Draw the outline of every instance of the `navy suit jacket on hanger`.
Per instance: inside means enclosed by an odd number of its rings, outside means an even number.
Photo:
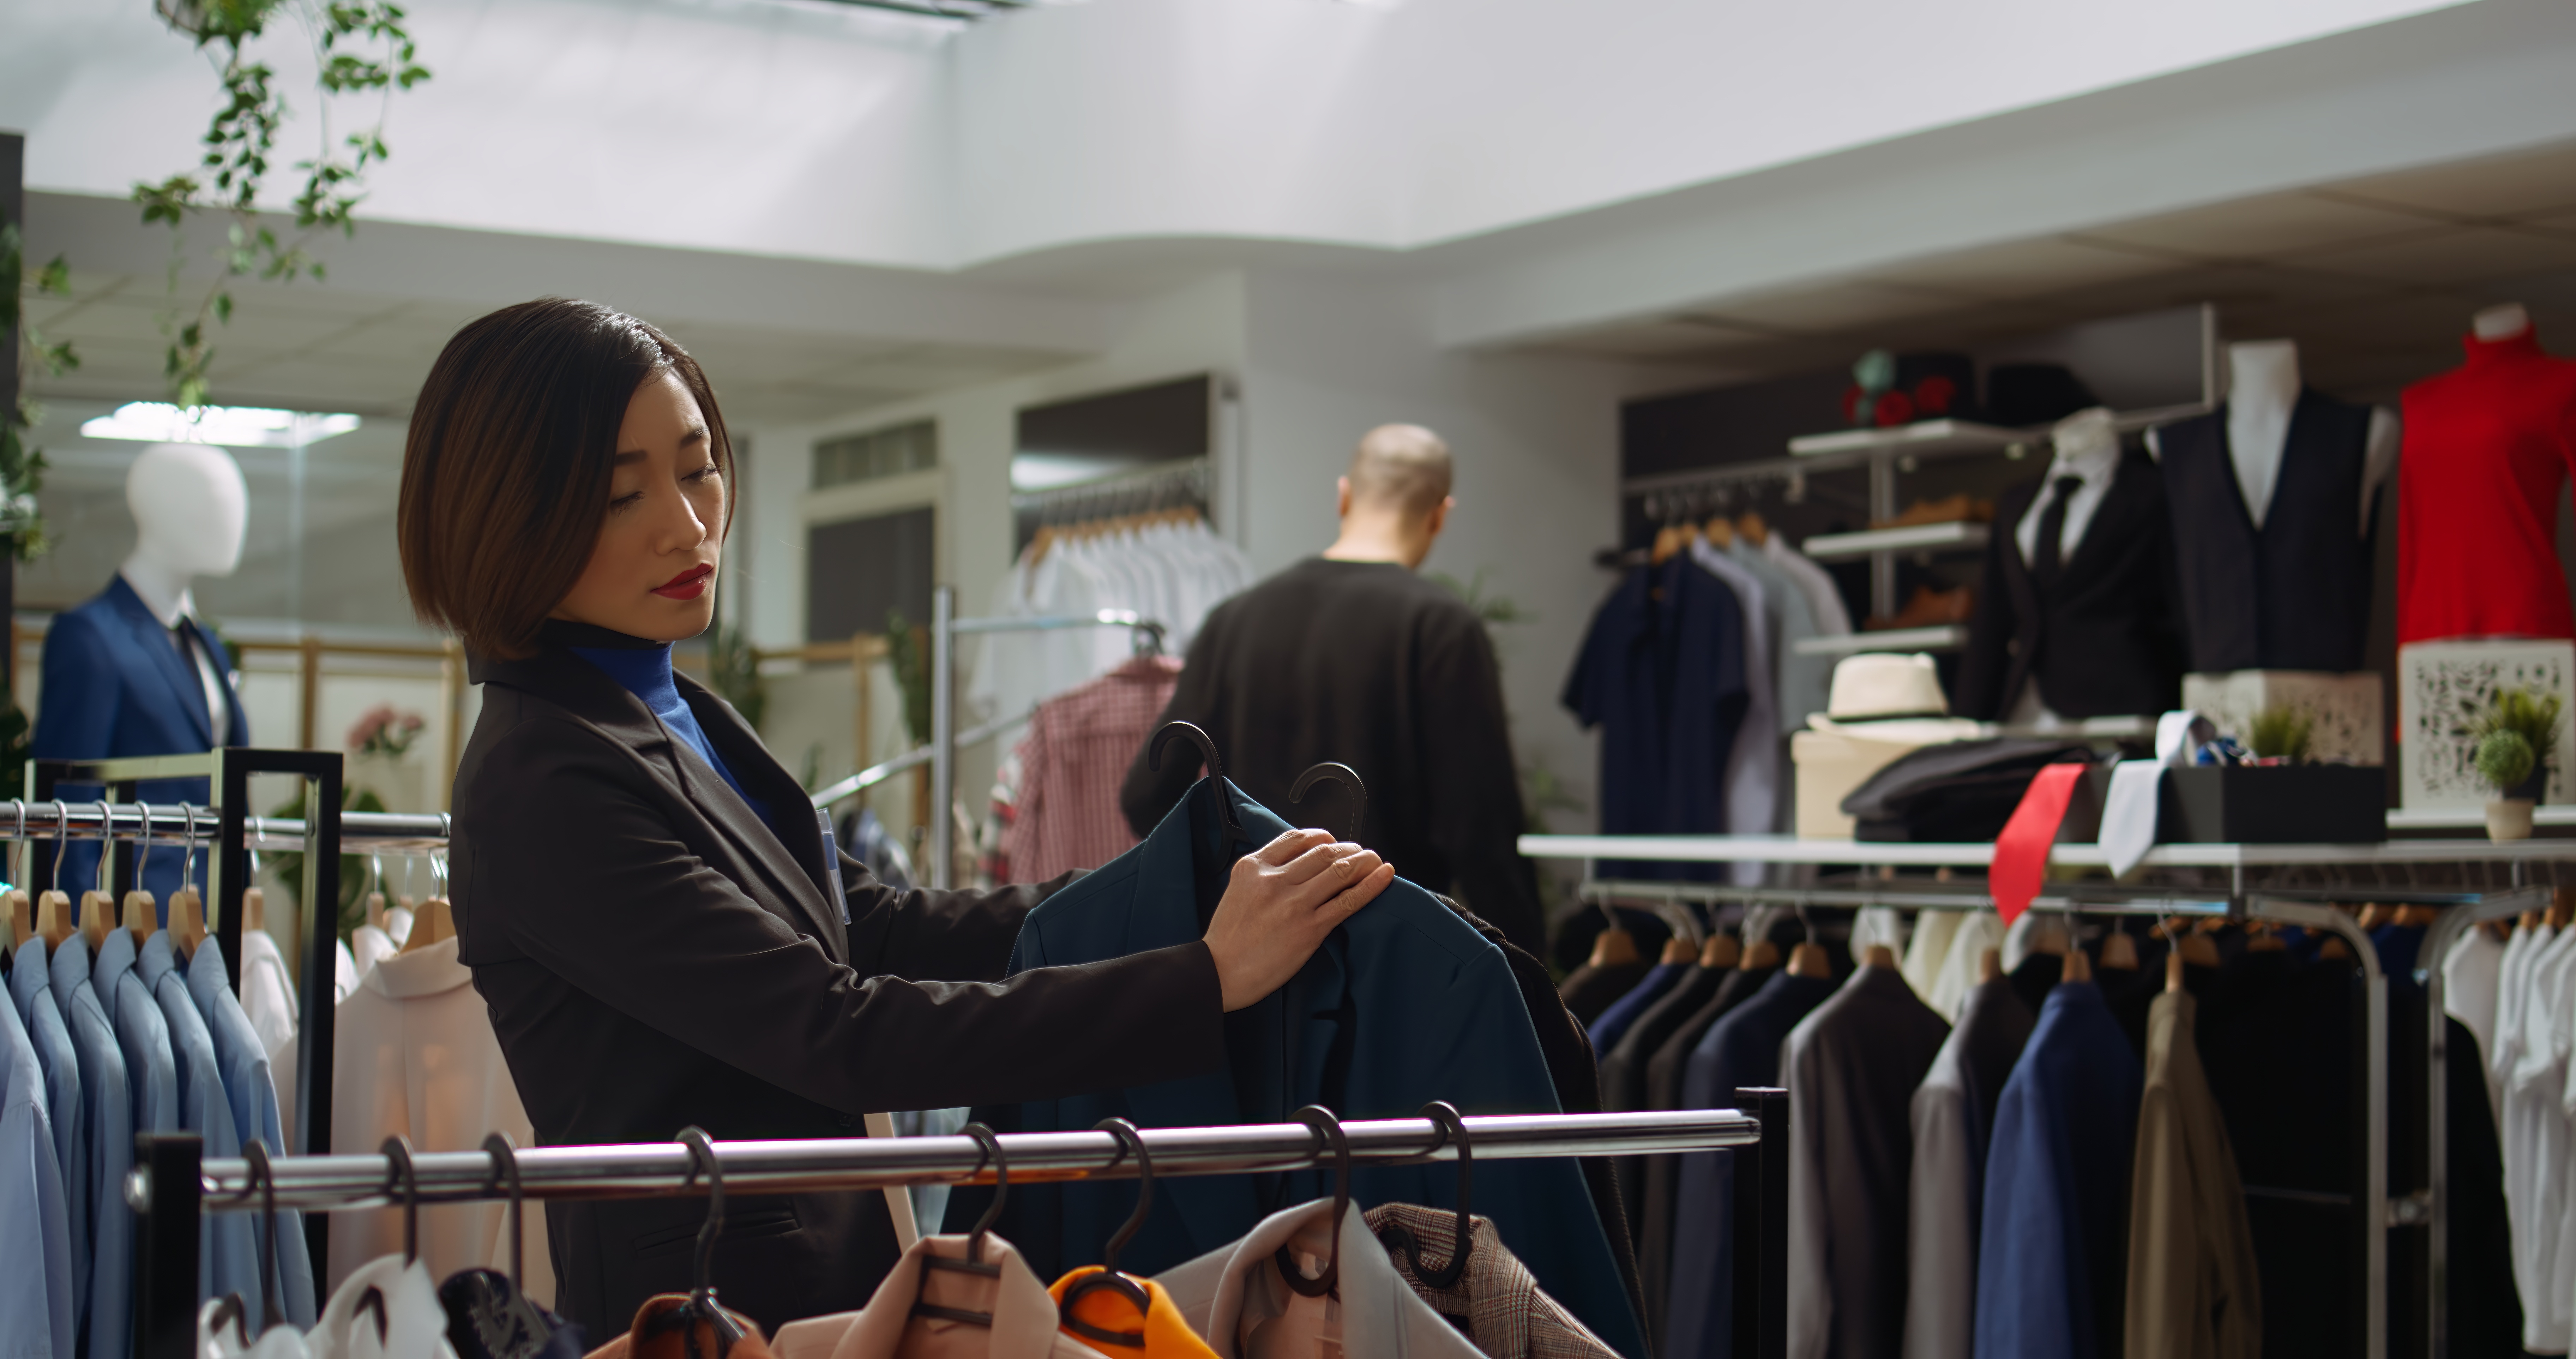
[[[1450,1100],[1465,1114],[1557,1113],[1557,1092],[1509,963],[1499,949],[1428,892],[1401,878],[1331,935],[1289,984],[1256,1005],[1226,1015],[1227,1069],[1050,1101],[976,1108],[975,1117],[1003,1132],[1077,1131],[1115,1115],[1149,1128],[1288,1122],[1300,1106],[1320,1102],[1347,1119],[1408,1118],[1430,1100]],[[1285,822],[1227,782],[1222,788],[1245,833],[1221,846],[1213,817],[1216,783],[1203,778],[1143,843],[1040,903],[1022,925],[1008,972],[1118,958],[1198,940],[1235,859],[1289,829]],[[1644,1337],[1577,1160],[1568,1158],[1476,1161],[1471,1210],[1493,1219],[1506,1244],[1545,1289],[1623,1356],[1644,1359]],[[1332,1176],[1309,1169],[1279,1176],[1232,1175],[1159,1180],[1146,1224],[1119,1255],[1121,1271],[1149,1275],[1238,1240],[1276,1208],[1332,1194]],[[1102,1245],[1133,1209],[1138,1192],[1129,1181],[1011,1186],[998,1227],[1044,1277],[1099,1260]],[[1352,1177],[1355,1210],[1398,1201],[1443,1209],[1456,1207],[1456,1173],[1450,1164],[1359,1168]],[[975,1222],[992,1199],[991,1189],[959,1186],[946,1211],[950,1230]],[[1061,1036],[1068,1047],[1095,1041],[1076,1027]]]
[[[93,759],[202,753],[215,747],[205,688],[192,658],[171,644],[169,632],[120,574],[96,597],[55,617],[44,642],[39,710],[30,752],[37,759]],[[229,652],[191,618],[180,623],[206,651],[223,681],[229,746],[248,744],[248,724],[229,676],[234,664]],[[209,802],[208,779],[145,780],[137,788],[137,799],[153,803]],[[63,890],[76,895],[93,884],[99,852],[95,843],[75,843],[64,854],[60,879]],[[164,901],[179,884],[183,855],[173,851],[150,856],[145,885]],[[63,784],[55,792],[69,802],[103,795],[100,784]],[[34,876],[37,883],[54,882],[50,855],[39,852]]]

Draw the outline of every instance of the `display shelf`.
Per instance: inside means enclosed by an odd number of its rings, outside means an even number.
[[[1980,551],[1987,545],[1989,525],[1975,521],[1952,521],[1809,537],[1801,546],[1801,551],[1811,559],[1821,561],[1854,559],[1881,551]]]
[[[2387,814],[2387,823],[2391,831],[2418,831],[2468,829],[2484,830],[2486,823],[2482,808],[2460,808],[2396,809]],[[2576,803],[2536,806],[2533,818],[2535,826],[2576,826]]]
[[[1522,835],[1518,851],[1531,858],[1695,862],[1743,862],[1837,866],[1986,867],[1995,853],[1992,843],[1869,842],[1788,836],[1631,836]],[[2238,867],[2483,862],[2576,859],[2576,839],[2535,839],[2519,841],[2413,840],[2370,845],[2193,843],[2158,845],[2142,861],[2150,867]],[[2066,867],[2108,867],[2109,851],[2098,844],[2070,843],[2054,846],[2050,862]]]
[[[1967,629],[1962,625],[1855,632],[1847,635],[1806,638],[1793,643],[1794,654],[1840,656],[1864,652],[1920,652],[1958,650],[1965,645]]]
[[[1857,453],[1891,452],[1921,454],[2000,450],[2016,444],[2033,445],[2046,441],[2046,430],[2017,429],[1946,418],[1889,427],[1858,428],[1793,437],[1788,444],[1793,456],[1810,457]]]

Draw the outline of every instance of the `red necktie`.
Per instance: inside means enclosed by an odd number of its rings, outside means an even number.
[[[2076,785],[2088,768],[2082,761],[2045,765],[2035,776],[2005,828],[1997,838],[1989,872],[1989,885],[2002,921],[2009,927],[2039,892],[2052,847]]]

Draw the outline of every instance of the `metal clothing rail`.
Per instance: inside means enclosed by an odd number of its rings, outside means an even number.
[[[956,732],[954,684],[956,637],[971,634],[1115,626],[1145,632],[1158,647],[1165,632],[1163,624],[1127,610],[1101,610],[1090,614],[1017,617],[957,618],[955,586],[941,585],[933,592],[931,633],[931,740],[925,751],[931,767],[931,806],[925,811],[929,832],[927,884],[934,891],[953,887],[955,755],[962,739]]]
[[[398,1206],[408,1194],[418,1204],[498,1200],[512,1177],[526,1199],[591,1199],[704,1194],[714,1178],[729,1192],[775,1193],[873,1189],[907,1184],[994,1184],[995,1161],[969,1136],[714,1143],[714,1177],[679,1143],[529,1148],[504,1157],[487,1151],[411,1154],[409,1180],[388,1155],[279,1157],[268,1161],[265,1185],[246,1159],[202,1160],[202,1142],[190,1134],[146,1136],[122,1192],[137,1216],[136,1359],[193,1359],[201,1215],[292,1207],[316,1213]],[[1739,1336],[1751,1329],[1759,1344],[1739,1343],[1739,1353],[1769,1356],[1785,1352],[1788,1113],[1784,1090],[1738,1090],[1740,1109],[1625,1113],[1480,1116],[1459,1120],[1474,1160],[1649,1154],[1738,1148],[1735,1274]],[[1288,1124],[1141,1130],[1155,1176],[1269,1173],[1334,1164],[1339,1157],[1316,1127]],[[1111,1132],[1097,1131],[999,1135],[1000,1160],[1016,1184],[1135,1178],[1138,1159]],[[1459,1146],[1439,1120],[1416,1118],[1339,1123],[1355,1167],[1459,1160]]]
[[[2447,1169],[2447,1064],[2442,963],[2456,939],[2475,924],[2546,908],[2553,898],[2549,888],[2521,885],[2490,893],[2431,892],[2380,887],[2242,890],[2212,895],[2104,884],[2057,884],[2030,902],[2030,909],[2071,914],[2219,917],[2238,921],[2258,919],[2330,932],[2345,940],[2364,978],[2364,1185],[2361,1204],[2366,1299],[2383,1299],[2388,1285],[2389,1232],[2422,1226],[2428,1233],[2424,1285],[2429,1355],[2447,1356],[2449,1185]],[[2425,990],[2427,1007],[2426,1184],[2393,1199],[2390,1193],[2389,1000],[2376,946],[2353,918],[2329,903],[2353,900],[2446,907],[2420,941],[2414,977]],[[1897,879],[1845,888],[1740,887],[1724,884],[1588,879],[1577,888],[1581,898],[1625,905],[1735,902],[1960,911],[1990,909],[1995,901],[1980,883],[1942,884]],[[2364,1332],[2368,1359],[2384,1359],[2388,1352],[2386,1308],[2375,1301],[2366,1306]]]

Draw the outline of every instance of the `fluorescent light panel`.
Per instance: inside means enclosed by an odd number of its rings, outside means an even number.
[[[207,406],[185,409],[167,403],[135,402],[118,407],[112,414],[85,421],[80,430],[86,438],[201,444],[235,447],[284,447],[307,446],[360,428],[361,418],[354,414],[325,414],[262,408]]]

